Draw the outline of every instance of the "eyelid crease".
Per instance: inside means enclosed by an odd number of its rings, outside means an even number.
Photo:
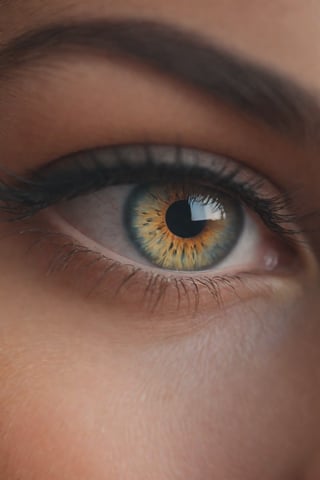
[[[4,171],[5,180],[0,181],[0,211],[12,222],[32,217],[41,211],[62,201],[67,200],[112,186],[124,184],[155,182],[172,182],[173,178],[180,182],[204,182],[210,187],[226,191],[230,195],[235,196],[258,215],[266,226],[273,232],[283,237],[293,237],[303,232],[298,227],[300,217],[294,213],[289,213],[292,208],[290,195],[286,192],[278,192],[267,195],[261,192],[266,182],[264,178],[235,163],[234,160],[221,157],[207,152],[175,146],[123,145],[77,153],[58,160],[46,167],[42,167],[23,176]]]

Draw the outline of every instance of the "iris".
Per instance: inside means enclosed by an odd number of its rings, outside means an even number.
[[[197,186],[182,183],[166,184],[155,183],[136,187],[128,198],[125,211],[125,224],[129,237],[135,246],[146,259],[154,265],[168,270],[185,271],[198,271],[212,268],[223,260],[229,255],[240,239],[244,226],[244,212],[240,202],[221,191],[201,185]]]

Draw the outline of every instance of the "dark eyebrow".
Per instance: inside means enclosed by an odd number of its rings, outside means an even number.
[[[262,121],[273,128],[295,138],[320,141],[320,106],[314,92],[309,91],[288,78],[261,65],[248,60],[237,54],[214,45],[200,36],[169,25],[149,21],[127,20],[103,20],[77,23],[50,25],[25,33],[0,48],[0,80],[8,71],[53,55],[77,54],[85,52],[96,53],[109,57],[120,57],[137,60],[155,69],[180,80],[240,111]]]

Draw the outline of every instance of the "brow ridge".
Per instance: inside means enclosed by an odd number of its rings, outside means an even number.
[[[128,19],[114,20],[105,19],[86,22],[51,24],[26,32],[0,48],[0,79],[9,69],[19,69],[25,65],[53,55],[78,54],[88,51],[110,57],[115,56],[133,59],[170,76],[178,79],[202,92],[215,98],[245,114],[255,118],[286,135],[295,138],[320,141],[320,106],[315,94],[298,85],[292,80],[262,65],[253,62],[240,55],[212,43],[199,35],[174,26],[153,21],[144,21]]]

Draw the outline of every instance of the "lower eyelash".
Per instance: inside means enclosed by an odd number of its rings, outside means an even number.
[[[203,303],[207,305],[209,301],[211,313],[224,310],[230,302],[230,296],[236,302],[244,300],[238,291],[246,288],[246,276],[249,280],[255,274],[246,274],[210,276],[205,274],[197,276],[179,275],[165,275],[158,272],[148,271],[129,264],[123,264],[106,257],[100,253],[76,243],[73,238],[63,233],[52,231],[41,226],[28,225],[24,228],[12,231],[11,235],[25,236],[29,237],[30,241],[26,254],[32,254],[39,255],[39,251],[44,253],[44,269],[48,277],[62,274],[67,271],[72,273],[73,287],[83,292],[85,297],[101,298],[105,302],[109,303],[118,298],[118,304],[123,305],[125,302],[139,304],[139,311],[143,310],[150,315],[164,313],[168,315],[187,315],[193,317],[197,315]],[[137,284],[141,289],[139,299],[137,294]],[[246,295],[254,292],[247,288]]]

